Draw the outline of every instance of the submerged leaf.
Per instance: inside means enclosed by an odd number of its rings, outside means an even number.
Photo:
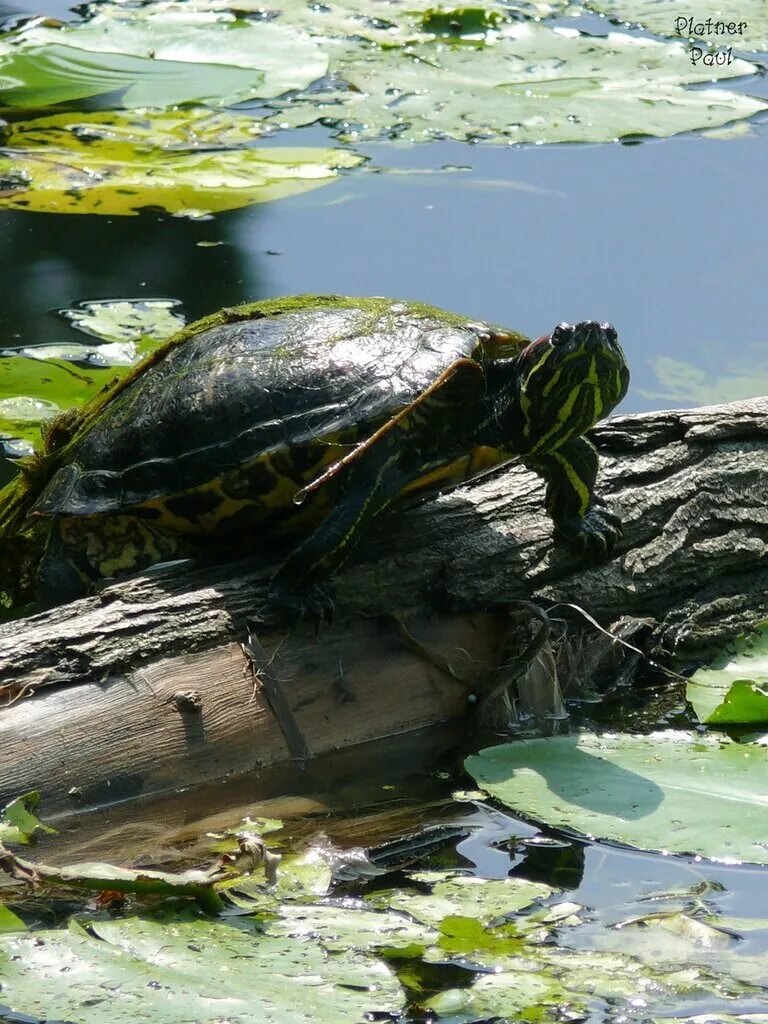
[[[592,837],[617,841],[638,847],[768,864],[768,837],[765,826],[768,797],[765,786],[768,750],[678,731],[641,736],[598,736],[589,733],[517,742],[486,749],[466,760],[466,767],[482,788],[521,814],[555,827],[572,829]]]

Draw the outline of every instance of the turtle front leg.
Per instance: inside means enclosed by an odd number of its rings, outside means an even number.
[[[524,458],[524,464],[544,478],[547,484],[546,508],[560,534],[595,559],[605,559],[623,534],[620,518],[608,509],[594,491],[598,467],[598,457],[595,446],[580,436],[565,443],[553,452]]]
[[[267,600],[272,605],[293,613],[308,614],[317,619],[330,619],[333,608],[333,590],[328,580],[344,563],[356,546],[372,519],[388,506],[399,491],[403,478],[399,466],[399,456],[394,453],[377,465],[370,465],[374,460],[361,460],[337,504],[310,536],[292,550],[272,580]]]

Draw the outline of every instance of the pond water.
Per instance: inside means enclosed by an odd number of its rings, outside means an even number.
[[[189,319],[239,301],[302,292],[387,295],[415,299],[504,324],[536,337],[561,320],[609,319],[617,326],[632,370],[632,388],[622,408],[626,411],[691,405],[764,393],[768,385],[764,307],[765,182],[768,178],[767,126],[755,125],[751,136],[735,139],[677,138],[634,145],[510,147],[443,142],[419,147],[360,146],[370,165],[317,192],[219,215],[214,220],[197,222],[150,214],[119,218],[79,217],[0,211],[0,251],[5,283],[0,325],[3,345],[28,345],[83,339],[49,311],[88,299],[157,296],[179,298]],[[702,379],[689,384],[659,378],[665,356],[702,371]],[[291,132],[290,145],[327,145],[333,141],[326,131]],[[266,145],[286,145],[279,135]]]
[[[194,221],[156,213],[109,218],[0,211],[0,259],[4,285],[0,316],[0,348],[83,340],[52,311],[84,300],[159,297],[179,299],[189,320],[233,303],[299,292],[388,295],[419,300],[506,325],[536,337],[561,320],[608,319],[617,325],[632,372],[632,387],[621,409],[628,412],[753,396],[768,392],[765,310],[766,181],[768,177],[767,122],[758,118],[744,135],[732,139],[691,135],[633,144],[506,146],[437,142],[428,145],[368,144],[355,147],[369,162],[316,192]],[[732,914],[768,919],[767,871],[635,853],[590,842],[570,845],[571,898],[596,909],[634,901],[646,893],[710,881],[724,886],[721,904]],[[457,859],[486,877],[505,877],[509,872],[551,880],[562,865],[547,847],[504,845],[509,839],[533,835],[534,828],[484,806],[473,812],[479,829],[457,844]],[[329,130],[315,127],[264,140],[267,147],[337,145]],[[27,5],[10,0],[0,7],[0,19],[33,13],[66,18],[66,6],[58,3]],[[767,79],[758,77],[737,85],[751,95],[768,96]],[[585,19],[579,25],[604,31],[601,21]]]

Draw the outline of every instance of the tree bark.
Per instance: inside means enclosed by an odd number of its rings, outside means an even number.
[[[466,713],[468,695],[497,663],[509,622],[504,607],[516,600],[578,605],[605,626],[626,615],[654,620],[645,650],[678,670],[694,665],[768,613],[768,397],[714,407],[617,417],[597,427],[592,436],[601,453],[601,492],[624,521],[625,537],[608,563],[588,566],[569,548],[553,541],[551,524],[543,511],[543,484],[516,465],[382,519],[365,547],[337,579],[337,618],[316,637],[307,623],[290,631],[261,607],[272,565],[252,561],[209,566],[184,564],[111,584],[94,597],[0,626],[0,742],[0,802],[30,787],[43,788],[55,808],[174,788],[179,782],[194,783],[415,729]],[[249,619],[259,621],[253,637],[256,679],[239,644],[247,639]],[[297,732],[291,737],[272,713],[283,702]],[[403,633],[398,621],[436,657],[432,660]]]

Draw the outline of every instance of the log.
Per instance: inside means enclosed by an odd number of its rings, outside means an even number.
[[[596,427],[592,436],[601,452],[601,491],[624,519],[625,536],[608,564],[586,566],[578,554],[553,540],[539,479],[517,465],[385,517],[337,581],[337,618],[317,636],[309,623],[289,629],[262,607],[267,581],[274,567],[263,560],[214,565],[185,563],[110,584],[93,597],[0,626],[0,803],[32,787],[45,790],[47,812],[55,814],[262,770],[461,718],[499,660],[509,628],[508,605],[523,598],[546,606],[577,604],[606,627],[628,615],[652,621],[644,649],[678,671],[696,665],[768,612],[768,397],[719,406],[616,417]],[[251,625],[251,657],[242,650]]]

